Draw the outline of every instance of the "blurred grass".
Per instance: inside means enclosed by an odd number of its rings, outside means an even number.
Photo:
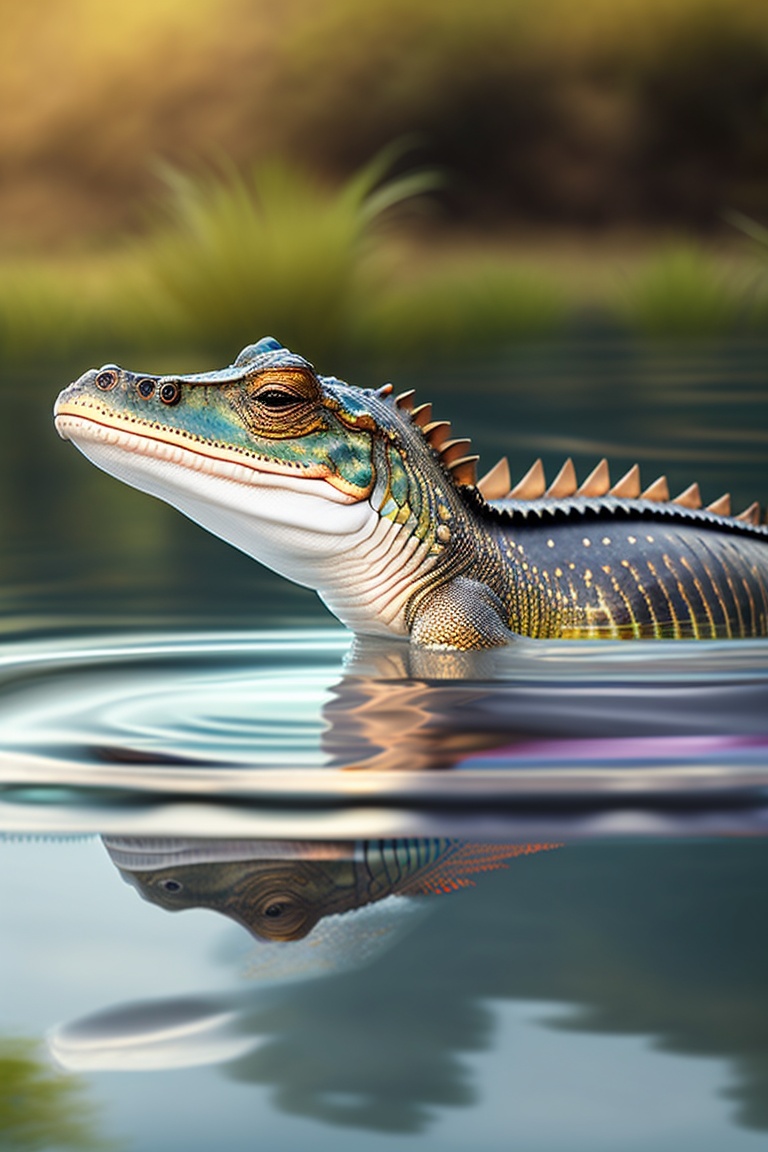
[[[748,253],[737,262],[695,243],[669,245],[622,260],[619,254],[599,277],[588,255],[574,271],[565,258],[543,263],[511,242],[492,249],[475,243],[447,253],[445,243],[421,247],[396,227],[398,209],[435,188],[438,178],[428,170],[388,177],[395,152],[387,151],[334,190],[287,162],[271,161],[240,172],[231,163],[197,176],[167,169],[165,204],[144,236],[120,238],[112,248],[98,253],[11,260],[0,266],[0,357],[7,361],[53,361],[76,355],[114,359],[120,354],[183,355],[193,361],[227,362],[239,348],[267,332],[331,370],[352,357],[440,360],[577,329],[582,322],[656,337],[711,337],[768,330],[768,286],[759,260]]]
[[[135,260],[147,290],[126,302],[135,340],[147,333],[149,317],[164,317],[172,339],[191,347],[199,344],[222,353],[252,341],[255,332],[279,332],[286,343],[305,350],[306,355],[320,359],[338,349],[347,339],[365,305],[364,266],[378,218],[399,203],[434,187],[437,177],[426,171],[385,179],[397,149],[384,151],[334,192],[293,166],[276,160],[253,167],[243,175],[231,166],[223,173],[194,178],[171,169],[165,174],[170,190],[165,223],[136,246]]]
[[[567,294],[553,275],[509,257],[490,258],[482,252],[475,256],[464,254],[449,260],[442,259],[405,282],[391,284],[373,300],[356,335],[362,348],[394,361],[401,358],[438,360],[488,347],[499,347],[522,340],[533,340],[558,333],[568,323],[570,310]]]
[[[740,330],[749,330],[754,312],[754,305],[745,276],[724,268],[710,255],[695,245],[689,243],[670,246],[658,252],[627,281],[616,303],[616,314],[629,328],[649,337],[676,337],[719,336]]]
[[[119,307],[114,288],[115,277],[120,277],[120,269],[92,259],[58,259],[47,262],[40,259],[27,258],[8,261],[0,265],[0,359],[12,363],[25,360],[41,363],[55,362],[89,346],[106,346],[117,337],[120,327]]]
[[[738,255],[722,248],[722,214],[757,221],[768,203],[768,7],[764,0],[449,0],[281,0],[116,0],[0,2],[4,33],[0,43],[0,358],[10,361],[144,352],[220,360],[266,330],[321,362],[348,355],[452,356],[481,346],[543,338],[587,323],[666,338],[767,331],[768,289],[759,245]],[[429,185],[426,171],[443,173],[427,228],[402,228],[393,209]],[[599,237],[644,229],[643,243],[609,253]],[[408,133],[419,139],[413,155],[370,157]],[[560,251],[560,237],[580,230],[584,243],[575,262]],[[189,175],[195,157],[227,156],[215,172]],[[165,199],[160,216],[147,213],[161,191]],[[539,247],[525,243],[536,228]]]

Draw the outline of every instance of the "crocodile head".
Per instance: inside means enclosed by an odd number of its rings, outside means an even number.
[[[405,633],[404,606],[448,546],[451,519],[461,513],[457,491],[436,451],[425,451],[424,433],[407,409],[391,398],[391,385],[374,391],[351,387],[334,378],[319,377],[308,362],[267,337],[243,350],[231,366],[219,371],[183,376],[157,376],[127,371],[113,364],[88,372],[61,393],[55,407],[56,429],[100,468],[138,489],[163,499],[217,535],[288,578],[315,589],[343,622],[362,631]]]

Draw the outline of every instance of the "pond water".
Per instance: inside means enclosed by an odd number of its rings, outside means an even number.
[[[768,642],[530,643],[475,656],[411,652],[405,644],[354,643],[310,594],[272,576],[159,504],[98,473],[53,433],[49,411],[58,388],[86,365],[1,381],[6,415],[0,427],[0,627],[0,918],[0,1148],[247,1149],[526,1149],[558,1152],[765,1148],[768,1129]],[[708,500],[730,489],[738,508],[768,495],[764,462],[768,430],[765,344],[672,350],[582,341],[404,379],[474,441],[487,464],[507,450],[517,475],[540,453],[550,472],[571,454],[581,475],[605,454],[622,470],[638,459],[648,482],[665,470],[675,491],[698,479]]]

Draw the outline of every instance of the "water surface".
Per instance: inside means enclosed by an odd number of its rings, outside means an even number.
[[[768,992],[765,894],[768,883],[768,641],[658,644],[520,642],[503,651],[474,655],[418,653],[399,643],[353,643],[313,596],[264,571],[160,504],[98,473],[51,431],[51,400],[82,365],[2,382],[6,416],[0,428],[0,626],[0,910],[5,936],[0,958],[0,1143],[3,1147],[169,1149],[307,1148],[612,1150],[763,1149],[768,1133]],[[674,492],[698,478],[708,501],[730,489],[737,507],[768,497],[764,464],[768,427],[764,344],[691,350],[579,342],[402,379],[474,441],[488,464],[507,450],[517,475],[540,453],[551,473],[571,453],[581,475],[605,453],[620,471],[638,460],[647,482],[665,470]],[[360,382],[382,382],[368,365]]]

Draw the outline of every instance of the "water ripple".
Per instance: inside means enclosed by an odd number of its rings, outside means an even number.
[[[225,803],[314,808],[315,824],[321,811],[349,807],[391,813],[378,822],[390,831],[392,810],[451,809],[451,813],[510,808],[532,814],[567,809],[570,821],[591,819],[620,831],[628,824],[646,830],[652,814],[690,811],[744,812],[761,831],[768,778],[768,642],[658,643],[574,643],[522,641],[508,649],[478,654],[427,653],[384,641],[352,645],[346,633],[331,629],[301,632],[191,634],[71,639],[6,646],[0,659],[0,828],[31,806],[49,811],[106,805],[114,815],[118,805],[157,803]]]

